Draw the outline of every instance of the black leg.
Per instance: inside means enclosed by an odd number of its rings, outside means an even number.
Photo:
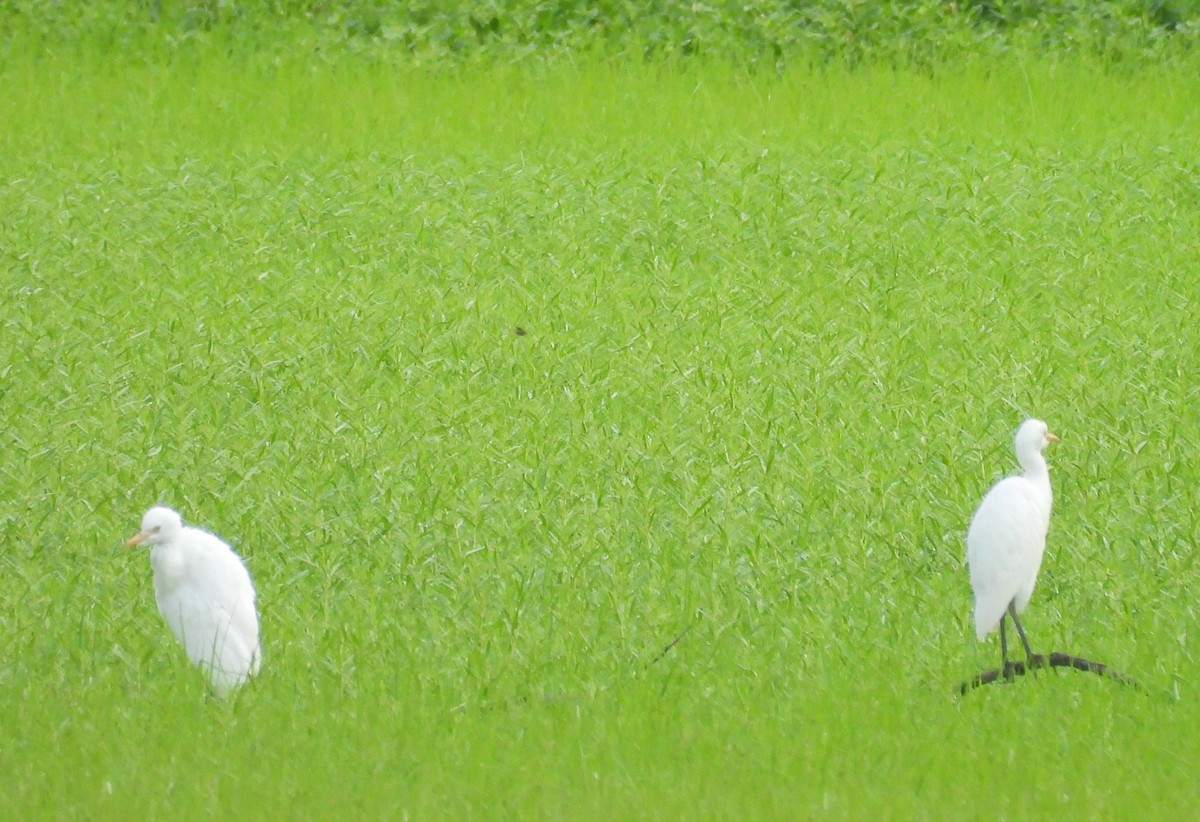
[[[1001,670],[1005,679],[1011,681],[1013,678],[1013,672],[1007,657],[1007,645],[1005,621],[1005,615],[1002,614],[1000,622],[1000,636],[1002,652],[1002,663]]]
[[[1034,656],[1029,644],[1022,626],[1018,618],[1014,604],[1010,603],[1008,611],[1012,618],[1026,652],[1029,661],[1031,664]]]

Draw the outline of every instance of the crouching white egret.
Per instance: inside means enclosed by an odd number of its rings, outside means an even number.
[[[143,517],[140,531],[125,543],[126,547],[144,544],[151,546],[150,556],[158,608],[171,630],[184,646],[189,660],[208,673],[215,691],[223,696],[260,670],[259,628],[253,584],[243,560],[223,541],[213,534],[198,528],[184,526],[179,514],[169,507],[152,507]]]
[[[975,599],[974,618],[977,636],[981,640],[998,627],[1000,631],[1003,670],[1008,671],[1007,644],[1004,621],[1006,614],[1011,617],[1028,657],[1032,658],[1033,654],[1018,616],[1029,603],[1043,558],[1052,505],[1052,495],[1048,468],[1042,453],[1047,444],[1060,441],[1041,420],[1029,419],[1020,426],[1015,437],[1015,452],[1024,474],[1003,478],[988,491],[972,518],[967,536],[967,557],[971,583]]]

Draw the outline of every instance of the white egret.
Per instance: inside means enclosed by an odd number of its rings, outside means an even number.
[[[999,626],[1004,671],[1008,671],[1007,644],[1004,621],[1006,614],[1011,617],[1029,659],[1033,654],[1018,616],[1029,603],[1043,558],[1052,505],[1052,495],[1048,468],[1042,452],[1048,443],[1060,441],[1041,420],[1029,419],[1020,426],[1015,437],[1015,452],[1024,474],[1003,478],[988,491],[972,518],[967,536],[967,557],[971,583],[975,599],[974,618],[977,636],[981,640]]]
[[[184,646],[189,659],[208,673],[215,691],[222,696],[260,670],[259,628],[253,584],[242,559],[224,542],[213,534],[195,527],[185,527],[179,514],[169,507],[153,507],[144,515],[140,531],[125,543],[127,548],[143,543],[151,546],[150,556],[158,609],[177,638]]]

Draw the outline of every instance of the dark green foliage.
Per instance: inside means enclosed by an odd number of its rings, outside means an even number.
[[[1107,2],[1015,0],[888,0],[714,0],[710,2],[607,0],[460,0],[455,3],[388,0],[272,0],[260,3],[207,0],[163,4],[162,0],[100,0],[87,4],[10,0],[0,5],[0,23],[8,40],[16,33],[32,34],[49,45],[98,40],[115,48],[168,45],[217,32],[242,47],[269,48],[278,39],[257,37],[256,32],[291,28],[313,47],[377,50],[381,55],[409,55],[428,62],[466,56],[505,60],[600,51],[657,58],[706,56],[739,63],[775,65],[790,62],[859,64],[865,61],[907,65],[926,65],[972,59],[1017,48],[1098,55],[1110,60],[1157,59],[1191,48],[1200,30],[1200,5],[1192,0],[1111,0]]]

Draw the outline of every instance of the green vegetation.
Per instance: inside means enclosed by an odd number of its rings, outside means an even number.
[[[96,0],[84,4],[30,0],[9,0],[0,6],[0,31],[30,36],[52,47],[81,42],[104,51],[172,51],[193,40],[217,37],[228,47],[256,50],[278,46],[291,51],[299,40],[329,50],[397,56],[429,63],[471,59],[525,60],[598,51],[650,57],[718,58],[752,64],[892,62],[902,64],[948,64],[1029,49],[1091,55],[1107,62],[1157,60],[1193,49],[1200,34],[1200,4],[1195,0],[809,0],[502,0],[271,0],[251,3],[228,0],[188,0],[184,2]]]
[[[314,51],[244,25],[134,51],[109,51],[88,34],[9,33],[0,70],[0,394],[5,412],[0,438],[1,817],[768,818],[1188,817],[1198,800],[1197,546],[1200,476],[1200,76],[1188,55],[1103,72],[1104,55],[1016,51],[937,72],[877,63],[757,72],[711,60],[649,61],[583,55],[547,61],[424,64],[377,48]],[[1145,694],[1080,672],[1046,675],[956,698],[956,684],[999,659],[997,641],[974,642],[962,536],[988,484],[1015,468],[1010,435],[1025,414],[1043,416],[1064,440],[1048,453],[1057,501],[1042,578],[1024,622],[1036,650],[1077,652],[1138,676]],[[229,703],[213,702],[154,610],[147,556],[119,547],[156,501],[227,538],[245,556],[259,588],[265,651],[263,675]]]

